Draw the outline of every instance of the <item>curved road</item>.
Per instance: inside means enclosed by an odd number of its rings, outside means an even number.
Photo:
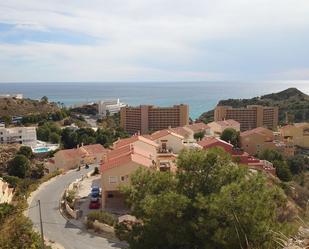
[[[40,232],[39,217],[39,212],[37,204],[37,200],[41,200],[42,217],[44,234],[46,238],[59,244],[66,249],[109,249],[122,248],[122,244],[108,239],[93,235],[84,230],[82,230],[71,223],[70,221],[63,217],[59,210],[59,201],[66,186],[67,186],[72,182],[88,172],[87,170],[83,168],[79,171],[70,171],[64,175],[58,176],[54,179],[40,187],[38,191],[34,195],[28,207],[33,207],[28,210],[28,216],[32,221],[36,229]]]

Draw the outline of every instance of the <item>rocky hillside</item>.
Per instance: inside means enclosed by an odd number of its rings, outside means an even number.
[[[256,97],[249,99],[236,99],[220,100],[218,105],[225,105],[235,107],[244,107],[248,105],[279,106],[279,122],[282,124],[286,122],[286,117],[288,117],[289,122],[309,122],[309,96],[295,88],[289,88],[285,90],[277,93],[275,93],[264,95],[260,97]],[[205,122],[209,122],[213,120],[214,110],[209,111],[204,113],[199,117],[199,120]]]
[[[0,117],[7,116],[25,116],[34,114],[53,113],[59,110],[58,106],[54,103],[50,103],[42,101],[27,99],[4,98],[1,98],[0,101]]]

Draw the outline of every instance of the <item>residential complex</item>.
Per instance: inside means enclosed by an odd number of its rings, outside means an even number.
[[[127,106],[123,103],[119,101],[121,100],[117,99],[115,100],[109,100],[99,101],[98,104],[98,115],[103,117],[107,115],[107,113],[111,114],[111,115],[119,112],[121,108]]]
[[[21,127],[5,128],[3,124],[0,127],[0,143],[3,144],[10,144],[14,143],[23,144],[30,144],[35,141],[37,140],[36,132],[36,128],[34,127]]]
[[[181,104],[182,105],[175,105],[171,107],[157,107],[150,105],[143,105],[136,107],[131,107],[127,106],[121,108],[120,113],[120,124],[122,128],[130,134],[140,133],[141,134],[146,134],[171,127],[171,128],[188,125],[189,123],[189,106]]]
[[[226,128],[231,128],[239,132],[240,130],[240,123],[234,120],[230,119],[227,120],[219,121],[214,121],[210,123],[207,124],[209,127],[212,134],[216,136],[220,136]]]
[[[215,108],[214,117],[214,121],[222,121],[228,119],[232,119],[240,123],[240,131],[244,131],[252,129],[259,127],[265,127],[269,129],[275,130],[278,125],[278,107],[273,107],[254,105],[249,105],[245,108],[234,108],[230,106],[218,106]]]
[[[276,150],[286,157],[293,156],[295,151],[293,141],[289,140],[290,139],[285,139],[280,136],[276,137],[273,131],[262,127],[259,127],[254,129],[243,132],[240,135],[240,144],[242,149],[246,152],[252,155],[256,155],[266,149],[271,149]]]
[[[285,138],[285,139],[289,139],[293,141],[294,145],[300,147],[300,148],[309,149],[309,123],[296,123],[293,125],[288,125],[284,126],[279,129],[280,131],[281,136]]]

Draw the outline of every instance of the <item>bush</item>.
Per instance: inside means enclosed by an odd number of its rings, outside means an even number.
[[[93,211],[89,213],[87,217],[87,221],[92,222],[92,223],[96,220],[97,220],[102,223],[104,223],[111,226],[115,226],[117,222],[117,218],[112,214],[104,211]]]
[[[27,146],[21,146],[18,152],[18,154],[23,155],[29,159],[31,159],[33,157],[33,153],[31,148]]]
[[[16,176],[20,178],[24,178],[28,175],[30,167],[30,162],[27,157],[26,157],[23,155],[16,155],[8,164],[8,171],[9,175],[14,176]]]

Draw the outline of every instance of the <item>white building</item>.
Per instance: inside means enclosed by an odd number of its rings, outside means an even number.
[[[121,108],[127,106],[123,103],[119,101],[121,100],[118,99],[116,100],[109,100],[99,101],[98,104],[98,114],[103,117],[106,116],[107,112],[107,111],[112,115],[119,112]]]
[[[34,127],[20,127],[6,128],[2,125],[1,127],[0,125],[0,143],[3,144],[19,143],[20,144],[28,144],[37,140],[36,132],[36,128]]]

